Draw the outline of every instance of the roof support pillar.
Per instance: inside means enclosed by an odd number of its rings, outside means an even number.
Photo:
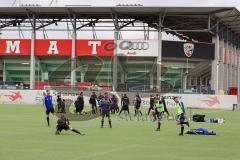
[[[32,26],[31,41],[31,49],[30,64],[30,89],[35,89],[35,57],[34,53],[35,51],[35,47],[36,31],[36,18],[35,14],[32,14]]]
[[[227,60],[229,52],[228,51],[228,43],[226,40],[224,43],[224,50],[225,48],[224,52],[225,56],[224,54],[224,75],[225,75],[223,80],[224,82],[224,87],[223,88],[226,93],[228,89],[228,85],[229,77],[228,79],[229,71],[229,66],[228,68],[229,65],[227,61],[229,60]]]
[[[240,108],[240,58],[238,57],[237,72],[237,86],[238,90],[237,95],[237,100],[238,108]],[[240,56],[240,49],[238,45],[237,52],[237,55]],[[239,38],[238,40],[238,44],[239,44]]]
[[[117,78],[118,74],[117,75],[118,71],[118,68],[117,70],[118,65],[118,61],[117,52],[118,46],[117,46],[115,47],[114,48],[113,63],[113,71],[112,75],[113,83],[112,85],[113,91],[117,91],[117,85],[118,85],[117,81],[118,77]],[[115,22],[114,26],[115,24],[114,37],[114,44],[116,45],[118,40],[119,34],[118,19],[118,17],[116,13],[115,15],[115,19],[114,24]]]
[[[73,24],[72,28],[73,26],[72,39],[72,44],[71,59],[71,84],[70,82],[71,86],[75,86],[76,78],[76,53],[75,55],[76,51],[76,39],[77,35],[76,28],[76,14],[73,14],[73,21],[72,26]]]
[[[232,46],[233,44],[232,49],[232,87],[237,87],[237,82],[236,84],[237,80],[237,70],[235,61],[236,59],[236,48],[235,41],[234,40],[236,39],[233,39],[234,44],[233,42]]]
[[[211,15],[208,15],[208,31],[211,31]]]
[[[230,39],[228,44],[229,48],[228,46],[229,61],[229,79],[228,83],[229,81],[228,88],[231,87],[232,87],[233,83],[233,69],[232,60],[233,50],[232,37],[232,33],[230,36]]]
[[[224,42],[224,40],[220,40],[219,43],[219,82],[218,86],[219,90],[224,90],[224,78],[225,80],[224,71],[224,64],[223,60],[225,51],[224,45],[225,47]]]
[[[3,76],[2,74],[3,78],[4,79],[2,79],[5,84],[6,80],[6,70],[5,61],[2,59],[1,63],[2,61],[2,72]]]
[[[158,50],[157,65],[157,84],[156,89],[157,87],[157,92],[161,92],[161,69],[162,65],[161,67],[162,63],[162,16],[160,13],[159,18],[159,22],[157,23],[159,23],[158,27],[159,25],[158,30]]]
[[[215,94],[217,94],[219,90],[219,59],[220,61],[219,56],[219,39],[218,31],[216,32],[216,36],[212,38],[214,39],[212,40],[215,44],[215,58],[212,62],[211,77],[211,89],[215,91]],[[218,25],[217,28],[218,30]]]

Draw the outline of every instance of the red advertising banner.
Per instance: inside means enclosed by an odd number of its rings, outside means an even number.
[[[35,40],[35,55],[38,56],[71,56],[72,48],[72,40],[68,39],[39,39]],[[87,55],[100,56],[107,56],[105,57],[113,56],[114,45],[113,40],[76,40],[76,56],[83,56]],[[13,55],[19,56],[17,55],[26,56],[30,56],[31,46],[31,40],[29,39],[1,39],[0,42],[0,55],[8,55],[15,56]]]
[[[6,55],[15,56],[13,55],[20,56],[30,56],[31,44],[31,40],[29,39],[0,39],[0,55]]]
[[[46,39],[40,40],[39,39],[35,41],[35,55],[38,56],[71,56],[72,46],[72,40],[64,39],[60,40],[52,39],[44,40]]]
[[[76,56],[88,56],[90,55],[95,56],[99,56],[103,57],[104,56],[106,57],[113,56],[114,45],[114,41],[112,40],[77,40],[76,43]]]

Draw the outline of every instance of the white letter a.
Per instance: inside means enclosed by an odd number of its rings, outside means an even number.
[[[58,50],[57,45],[57,41],[50,41],[49,50],[48,49],[48,54],[53,54],[51,53],[55,54],[58,54],[59,53]]]

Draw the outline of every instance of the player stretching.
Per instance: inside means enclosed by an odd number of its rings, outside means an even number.
[[[104,96],[104,98],[99,101],[100,106],[101,110],[101,114],[102,118],[101,123],[101,128],[103,128],[104,122],[104,118],[105,116],[108,117],[109,127],[112,128],[112,126],[110,116],[111,105],[111,101],[108,97],[108,93],[105,93]]]
[[[157,121],[158,126],[156,130],[156,131],[160,131],[161,121],[163,115],[165,110],[164,107],[164,105],[162,101],[156,98],[155,101],[155,114]]]
[[[48,89],[45,97],[44,95],[44,105],[46,109],[46,114],[47,118],[46,116],[48,126],[50,126],[49,118],[49,114],[51,113],[54,114],[54,109],[52,99],[52,95],[51,97],[50,92]]]
[[[189,122],[185,122],[185,110],[183,102],[180,102],[178,97],[174,97],[173,99],[175,102],[177,106],[177,111],[178,125],[182,126],[181,127],[181,131],[179,135],[182,136],[183,136],[184,128],[184,124],[188,126],[189,128]]]
[[[58,119],[56,129],[56,135],[60,134],[63,129],[66,131],[70,130],[82,136],[86,134],[84,134],[75,129],[73,129],[70,125],[70,123],[68,119],[63,115],[60,115],[62,116]]]

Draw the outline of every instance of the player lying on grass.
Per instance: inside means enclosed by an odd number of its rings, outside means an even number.
[[[217,135],[217,133],[211,130],[210,131],[204,128],[197,128],[195,129],[191,129],[185,132],[185,134],[189,134],[200,135]]]
[[[56,129],[56,135],[60,134],[62,130],[68,131],[69,130],[70,130],[78,134],[83,136],[84,134],[75,129],[73,129],[70,125],[70,123],[68,119],[63,115],[60,115],[62,116],[58,119]]]
[[[179,97],[174,97],[173,99],[175,102],[177,106],[177,118],[178,122],[177,124],[181,126],[181,131],[179,135],[182,136],[183,136],[184,130],[184,125],[187,125],[189,128],[189,122],[185,122],[185,117],[186,119],[185,114],[185,110],[183,102],[181,102],[179,101]]]

